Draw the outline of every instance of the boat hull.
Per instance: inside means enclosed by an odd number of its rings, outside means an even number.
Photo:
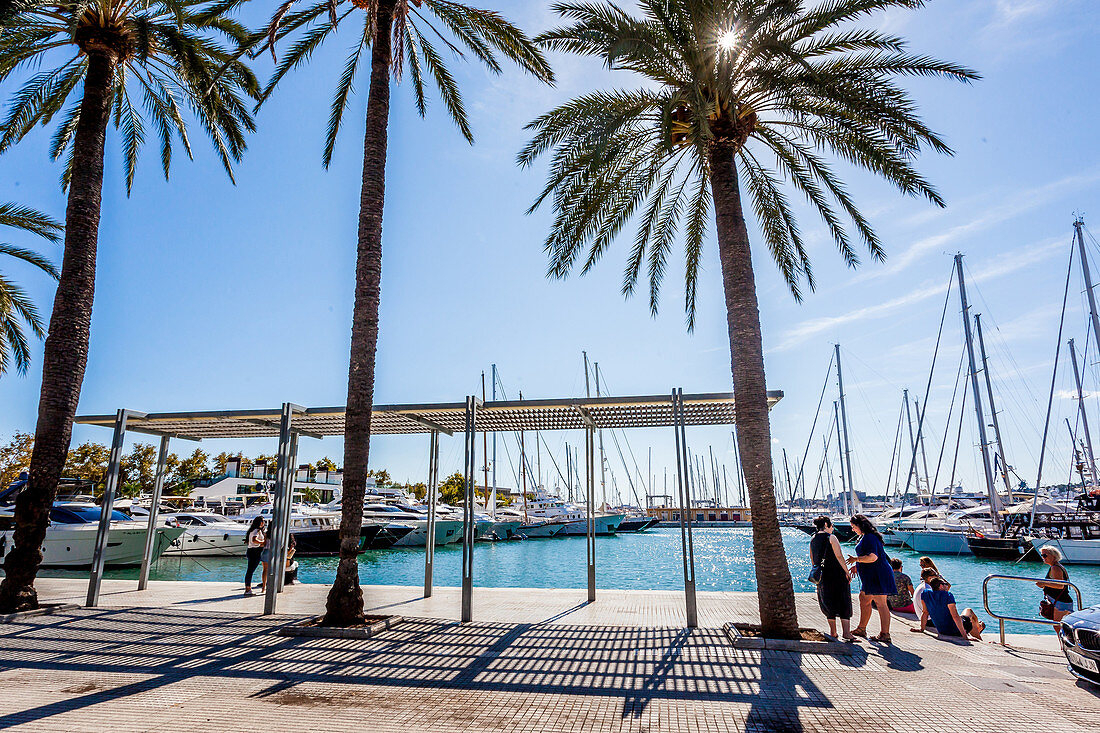
[[[316,529],[312,528],[297,530],[292,527],[291,532],[295,540],[295,555],[300,556],[334,556],[340,554],[340,531],[336,528]],[[358,551],[363,552],[366,548],[361,535]]]
[[[975,556],[990,559],[1015,560],[1023,556],[1030,549],[1030,543],[1022,537],[1010,537],[969,535],[967,539],[970,550]]]
[[[527,538],[548,538],[556,536],[562,532],[566,525],[562,523],[547,522],[543,523],[535,523],[519,526],[518,533]]]
[[[914,530],[896,532],[905,546],[916,552],[927,554],[962,555],[971,553],[965,534],[961,532],[942,530]]]
[[[521,521],[496,521],[492,523],[491,529],[486,538],[492,540],[500,540],[517,539],[522,525]]]
[[[182,556],[186,557],[205,556],[218,556],[222,557],[245,556],[247,549],[246,540],[247,530],[237,529],[223,529],[215,527],[190,527],[185,529],[182,535],[163,552],[164,556]]]
[[[650,517],[627,517],[617,527],[616,532],[641,532],[646,530],[653,526],[658,521],[654,518]]]
[[[625,515],[619,514],[613,515],[599,515],[593,518],[594,530],[594,534],[599,535],[609,535],[615,533],[619,525],[625,519]],[[570,536],[587,535],[587,520],[581,520],[567,523],[559,536]]]
[[[94,554],[97,531],[97,525],[93,523],[85,525],[53,525],[48,528],[42,548],[43,560],[41,568],[82,568],[91,566]],[[124,527],[113,524],[110,530],[104,560],[106,567],[125,567],[142,565],[147,529],[142,526],[130,526]],[[153,549],[153,560],[157,559],[183,532],[183,528],[157,527],[157,540]],[[5,551],[0,553],[1,557],[12,548],[12,531],[0,532],[0,541]]]
[[[1037,550],[1047,546],[1053,547],[1059,550],[1062,555],[1063,564],[1086,565],[1100,565],[1100,540],[1094,539],[1085,540],[1073,539],[1036,539],[1032,541]]]
[[[440,546],[461,541],[462,537],[462,521],[437,519],[435,529],[435,546]],[[408,522],[414,526],[413,530],[399,539],[393,546],[398,547],[423,547],[427,545],[428,530],[427,520]]]

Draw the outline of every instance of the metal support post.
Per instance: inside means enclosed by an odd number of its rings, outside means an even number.
[[[282,592],[285,581],[285,570],[290,538],[291,516],[293,509],[293,489],[297,468],[299,433],[292,430],[290,446],[290,458],[288,465],[287,489],[278,523],[279,533],[278,555],[274,556],[280,559],[279,565],[283,568],[276,574],[277,586],[277,592]]]
[[[428,505],[427,532],[425,552],[424,597],[431,597],[433,588],[433,577],[436,519],[437,510],[436,506],[437,500],[439,437],[438,431],[431,431],[430,436],[428,479],[425,499]]]
[[[694,628],[698,626],[691,516],[692,509],[690,480],[689,475],[690,461],[686,444],[686,434],[682,387],[672,391],[672,402],[673,422],[677,460],[677,480],[680,503],[680,523],[685,591],[687,624],[688,628]]]
[[[477,398],[469,395],[466,402],[464,513],[463,518],[461,614],[461,622],[468,622],[472,620],[472,597],[473,557],[476,521],[474,515],[474,508],[476,469],[476,422]]]
[[[139,577],[138,590],[146,589],[148,582],[149,571],[157,541],[157,522],[159,511],[159,503],[161,499],[166,472],[167,457],[170,438],[166,436],[162,436],[160,441],[158,457],[147,527],[147,533],[142,564]]]
[[[585,432],[586,500],[586,542],[588,603],[594,602],[596,598],[596,563],[594,511],[595,501],[595,455],[594,430],[586,427]]]
[[[109,458],[104,495],[102,499],[101,515],[98,527],[86,601],[86,606],[97,607],[99,597],[114,501],[119,481],[122,452],[127,422],[129,416],[144,417],[145,413],[139,413],[123,409],[117,411],[113,438]]]
[[[283,510],[284,505],[289,505],[293,474],[293,469],[290,464],[292,456],[292,422],[293,406],[289,403],[283,403],[281,416],[276,477],[271,519],[267,528],[267,535],[271,540],[271,559],[266,580],[266,588],[264,614],[268,615],[276,613],[276,601],[278,589],[277,578],[280,574],[279,547],[282,530],[281,524],[285,524],[288,513]]]

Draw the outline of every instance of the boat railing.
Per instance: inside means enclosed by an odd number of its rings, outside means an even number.
[[[1070,581],[1061,581],[1043,577],[1029,577],[998,574],[990,574],[984,579],[982,589],[984,610],[999,622],[1000,645],[1005,646],[1005,621],[1012,621],[1024,623],[1032,623],[1057,627],[1060,622],[1041,618],[1025,618],[1000,614],[990,609],[988,589],[991,580],[1007,580],[1032,583],[1047,582],[1057,583],[1072,589],[1077,595],[1077,609],[1084,608],[1080,589]]]

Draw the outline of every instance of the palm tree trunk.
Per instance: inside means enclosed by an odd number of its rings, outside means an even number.
[[[793,587],[778,520],[772,473],[771,442],[759,313],[748,233],[740,198],[733,142],[715,142],[710,152],[710,179],[715,209],[718,241],[726,306],[736,407],[738,446],[751,509],[754,554],[759,610],[764,635],[773,638],[798,638],[798,625]]]
[[[38,417],[30,468],[30,480],[16,501],[13,548],[4,562],[5,577],[0,586],[0,613],[37,608],[34,581],[43,558],[41,548],[48,524],[49,513],[64,466],[86,366],[93,301],[103,174],[104,144],[114,86],[115,60],[104,53],[91,53],[89,58],[74,145],[73,173],[68,192],[63,261],[43,356],[43,374]]]
[[[373,41],[371,77],[368,96],[359,224],[355,290],[345,427],[344,468],[340,533],[340,559],[333,585],[328,596],[324,624],[334,626],[350,625],[363,618],[363,597],[358,574],[358,556],[367,473],[379,317],[383,215],[391,66],[391,33],[395,2],[383,0],[377,5],[375,37]]]

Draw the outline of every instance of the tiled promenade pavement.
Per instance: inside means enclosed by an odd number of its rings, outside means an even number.
[[[77,610],[0,625],[0,728],[51,731],[165,731],[238,730],[270,732],[287,730],[346,731],[750,731],[848,730],[911,733],[915,731],[1095,732],[1100,718],[1100,692],[1071,680],[1058,653],[1007,650],[988,644],[959,646],[895,628],[895,647],[864,642],[852,658],[732,649],[719,630],[588,625],[557,618],[544,622],[477,622],[463,626],[446,619],[414,618],[368,641],[276,637],[271,630],[300,616],[263,617],[252,613],[213,610],[200,598],[159,607],[131,605]],[[804,611],[804,622],[819,622]]]

